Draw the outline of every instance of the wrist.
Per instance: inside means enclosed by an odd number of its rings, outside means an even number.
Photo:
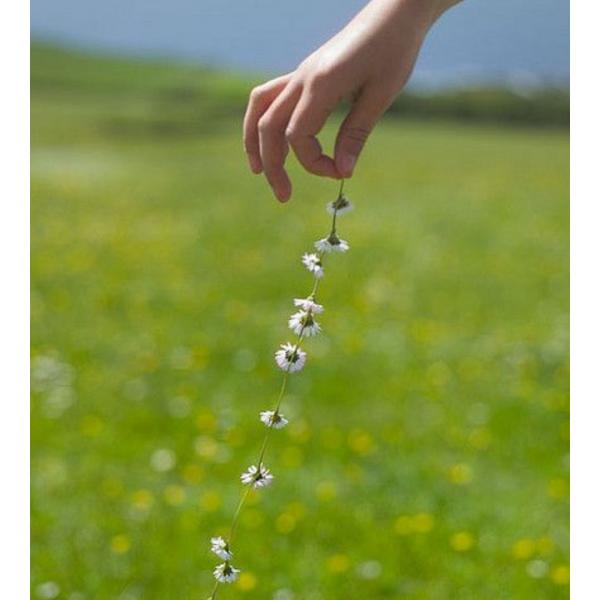
[[[390,3],[394,5],[393,11],[396,17],[404,22],[408,19],[412,22],[414,26],[424,34],[439,18],[443,14],[450,8],[462,0],[390,0],[374,0],[375,2]]]
[[[461,2],[463,0],[432,0],[433,7],[432,8],[432,15],[433,17],[432,24],[444,13],[449,9],[455,5]]]

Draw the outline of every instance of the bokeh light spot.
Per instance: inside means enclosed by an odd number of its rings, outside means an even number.
[[[134,508],[140,511],[146,511],[150,509],[154,501],[154,495],[148,490],[142,489],[133,493],[131,499],[132,504]]]
[[[412,526],[415,532],[420,533],[428,533],[433,529],[434,525],[434,516],[428,513],[423,512],[415,515],[412,520]]]
[[[357,575],[363,579],[370,580],[375,579],[379,577],[382,571],[382,567],[380,562],[376,560],[370,560],[359,564],[356,569]]]
[[[448,477],[450,481],[454,484],[459,485],[465,485],[471,482],[473,477],[472,470],[470,466],[461,462],[450,467],[448,471]]]
[[[327,502],[333,500],[337,495],[337,488],[336,484],[332,481],[321,481],[316,485],[315,492],[317,497],[320,501]]]
[[[521,539],[514,543],[512,550],[512,555],[517,559],[521,560],[530,558],[534,554],[536,546],[534,541],[530,539]]]
[[[215,430],[217,424],[217,420],[215,416],[212,412],[206,410],[197,414],[195,419],[195,423],[198,430],[202,432],[210,432]]]
[[[550,555],[554,551],[555,547],[555,543],[553,539],[549,537],[542,537],[537,540],[536,545],[537,550],[540,554],[545,556]]]
[[[569,493],[569,487],[568,483],[565,479],[559,478],[553,478],[548,484],[547,491],[549,496],[554,499],[559,500],[563,499],[567,497]]]
[[[357,454],[363,456],[373,453],[375,449],[375,445],[371,436],[368,432],[360,430],[353,430],[348,437],[348,444],[351,450]]]
[[[173,469],[176,463],[176,458],[174,453],[171,449],[161,448],[154,451],[151,456],[150,461],[151,467],[158,472],[167,472]]]
[[[529,576],[536,579],[540,579],[546,576],[548,572],[548,566],[546,562],[540,559],[535,559],[530,561],[527,565],[526,570]]]
[[[473,547],[475,543],[475,539],[471,533],[465,531],[461,531],[456,533],[451,536],[450,540],[450,544],[453,549],[458,552],[465,552],[469,550]]]
[[[243,571],[239,576],[237,581],[236,586],[239,590],[245,592],[253,590],[256,586],[258,582],[257,576],[251,572],[247,571]]]
[[[60,588],[55,582],[51,581],[47,581],[38,585],[36,588],[36,596],[44,600],[52,600],[58,597],[60,593]]]
[[[175,506],[179,506],[185,501],[186,497],[186,492],[184,488],[179,485],[173,484],[167,486],[164,491],[163,496],[165,501],[168,505]]]
[[[350,561],[347,555],[341,554],[336,554],[329,557],[326,561],[326,567],[329,572],[335,574],[340,574],[345,572],[349,569],[350,565]]]
[[[277,518],[275,522],[277,531],[283,534],[289,533],[295,529],[297,520],[295,516],[289,513],[281,513]]]
[[[129,538],[124,534],[118,534],[113,537],[111,541],[111,549],[113,553],[120,554],[124,554],[128,552],[130,548],[131,544]]]
[[[552,569],[551,574],[551,578],[553,582],[557,585],[568,585],[570,578],[570,568],[566,565],[557,565]]]

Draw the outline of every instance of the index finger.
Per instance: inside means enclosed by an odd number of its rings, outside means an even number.
[[[260,156],[258,126],[258,121],[285,87],[292,74],[286,74],[256,87],[251,91],[243,123],[243,137],[244,147],[247,154],[250,167],[255,174],[261,173],[263,167]]]

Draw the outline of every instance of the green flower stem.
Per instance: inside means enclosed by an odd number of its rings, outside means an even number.
[[[216,597],[219,585],[219,581],[215,581],[215,584],[212,591],[210,596],[209,596],[208,600],[214,600]]]
[[[228,538],[227,543],[231,546],[237,524],[243,507],[251,489],[249,485],[242,495],[239,502],[233,517]]]
[[[336,232],[336,225],[337,209],[335,209],[333,215],[332,222],[332,226],[330,235],[334,235]],[[338,195],[338,200],[342,197],[343,193],[344,185],[345,180],[343,178],[341,181],[339,190]]]

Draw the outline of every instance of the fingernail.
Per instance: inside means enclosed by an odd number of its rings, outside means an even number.
[[[356,163],[357,157],[353,155],[343,155],[340,159],[340,171],[343,176],[348,177],[352,174],[354,167]]]

